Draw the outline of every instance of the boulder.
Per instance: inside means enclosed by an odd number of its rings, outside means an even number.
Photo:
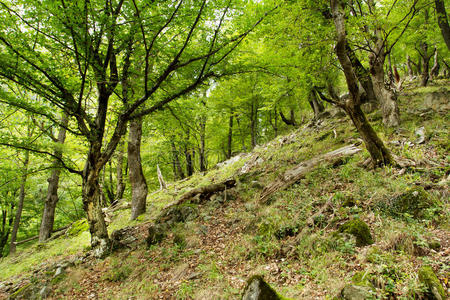
[[[363,246],[369,245],[374,243],[372,236],[369,229],[368,225],[358,218],[355,218],[355,219],[348,221],[339,227],[339,232],[343,233],[347,233],[353,235],[356,239],[356,246],[360,247]]]
[[[424,266],[418,271],[419,280],[426,288],[426,292],[427,299],[436,300],[442,300],[447,299],[446,293],[439,280],[433,270],[430,266]]]
[[[345,300],[358,300],[373,299],[373,296],[369,287],[356,285],[347,285],[342,289],[341,294],[341,298]]]
[[[147,246],[158,244],[166,237],[166,233],[167,229],[165,226],[158,224],[154,224],[156,225],[151,225],[148,230],[148,236],[146,240],[147,244]]]
[[[420,219],[427,218],[427,209],[440,206],[439,202],[436,200],[427,192],[420,186],[416,186],[409,189],[405,192],[392,199],[390,205],[388,205],[388,209],[394,214],[398,215],[402,215],[407,213],[416,219]]]
[[[243,293],[242,300],[276,300],[283,299],[264,281],[263,276],[257,275],[252,277],[248,280],[247,285]]]

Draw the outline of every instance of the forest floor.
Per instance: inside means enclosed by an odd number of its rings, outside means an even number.
[[[344,287],[350,284],[365,287],[374,299],[415,299],[427,297],[426,287],[419,279],[419,270],[425,265],[431,266],[448,296],[450,268],[449,180],[450,176],[449,135],[450,85],[449,81],[438,81],[427,88],[407,87],[399,97],[402,125],[395,130],[382,127],[379,111],[368,116],[376,130],[404,167],[369,169],[362,164],[368,157],[366,150],[344,158],[333,164],[322,162],[302,179],[270,196],[263,204],[259,199],[263,189],[281,177],[283,173],[304,161],[347,145],[355,144],[363,147],[356,131],[346,116],[335,114],[318,122],[304,124],[287,135],[278,137],[269,143],[255,148],[252,153],[240,155],[204,174],[197,174],[187,180],[173,183],[165,190],[149,195],[146,214],[131,222],[128,209],[118,210],[110,214],[109,232],[127,227],[128,245],[101,261],[88,256],[89,235],[86,231],[74,236],[64,236],[45,244],[29,243],[19,248],[17,256],[0,261],[0,298],[25,298],[45,296],[51,299],[239,299],[249,277],[259,273],[281,295],[294,299],[331,299],[339,295]],[[187,203],[195,212],[184,221],[176,223],[166,232],[167,236],[159,244],[147,246],[148,229],[164,209],[181,195],[194,188],[224,181],[231,178],[238,180],[236,187],[198,203]],[[357,248],[355,236],[338,233],[345,222],[358,218],[368,224],[374,243]],[[405,210],[398,205],[398,199],[418,194],[426,199],[427,206]]]

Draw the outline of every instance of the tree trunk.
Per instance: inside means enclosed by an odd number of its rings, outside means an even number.
[[[206,162],[206,150],[205,146],[206,140],[206,117],[202,116],[200,123],[200,142],[199,157],[200,171],[204,173],[207,169]]]
[[[431,80],[439,75],[439,71],[440,67],[438,59],[438,52],[437,48],[435,48],[434,53],[434,62],[433,66],[430,71],[430,76]]]
[[[54,152],[55,158],[53,165],[54,169],[52,171],[51,175],[48,179],[48,186],[46,198],[44,204],[44,208],[40,227],[39,236],[39,242],[43,242],[49,238],[53,230],[56,206],[59,200],[58,196],[59,178],[61,170],[59,161],[62,157],[62,152],[58,149]],[[63,127],[67,127],[69,121],[68,117],[65,113],[61,118],[62,126],[58,134],[57,143],[61,145],[64,144],[66,136],[66,129]]]
[[[350,97],[347,101],[336,103],[346,111],[362,138],[375,166],[392,164],[394,162],[390,153],[376,133],[370,125],[360,107],[361,103],[361,95],[358,83],[358,77],[354,74],[356,73],[353,66],[351,57],[353,54],[348,44],[347,44],[344,13],[344,9],[339,2],[339,0],[330,0],[333,18],[337,34],[336,54],[343,69],[350,95]],[[369,94],[370,90],[365,92]]]
[[[380,33],[377,31],[377,44],[375,48],[376,55],[372,53],[369,57],[370,67],[370,73],[371,73],[374,91],[379,103],[380,103],[383,120],[383,124],[387,127],[395,127],[399,126],[399,110],[397,102],[397,96],[393,90],[389,87],[386,87],[384,80],[385,79],[384,68],[385,57],[384,46],[383,40],[379,37]]]
[[[109,238],[106,224],[104,218],[100,201],[101,201],[101,188],[99,182],[101,167],[98,163],[100,159],[101,142],[96,141],[91,143],[85,167],[83,171],[83,181],[82,185],[83,203],[83,207],[86,214],[89,225],[89,228],[91,236],[91,248],[93,249],[95,257],[102,258],[109,254],[111,250],[111,242]]]
[[[157,175],[160,186],[160,190],[166,190],[167,188],[167,186],[162,175],[161,171],[159,167],[159,164],[157,164]]]
[[[143,172],[140,153],[141,149],[142,125],[142,119],[131,120],[129,129],[128,150],[129,181],[130,180],[132,196],[131,211],[131,220],[135,219],[146,211],[146,200],[148,192],[147,184]]]
[[[429,62],[431,57],[432,56],[428,54],[428,44],[425,42],[424,41],[421,45],[421,50],[422,52],[420,53],[422,60],[421,59],[422,64],[421,83],[420,83],[422,87],[423,87],[427,86],[429,78]]]
[[[232,146],[233,128],[233,112],[231,109],[229,119],[229,124],[227,142],[227,151],[226,158],[229,159],[231,158],[232,154]]]
[[[116,202],[122,199],[125,189],[125,184],[123,176],[123,172],[124,152],[125,144],[124,139],[121,139],[121,141],[118,147],[117,165],[116,172],[117,181],[115,198],[114,202]]]
[[[444,0],[435,0],[435,6],[437,17],[438,24],[441,30],[442,35],[447,46],[448,50],[450,50],[450,27],[448,21]]]
[[[252,98],[251,111],[250,117],[251,125],[251,142],[252,150],[257,144],[257,128],[258,108],[256,103],[255,105],[255,100],[253,99]]]
[[[16,250],[16,244],[15,244],[20,223],[23,207],[25,196],[25,187],[27,179],[28,171],[29,157],[29,152],[25,150],[25,156],[23,164],[23,168],[22,173],[20,189],[19,194],[19,199],[14,219],[14,222],[11,234],[11,237],[9,253],[11,254],[15,254]]]
[[[324,107],[322,103],[318,98],[317,95],[314,90],[312,90],[311,89],[310,96],[308,99],[308,101],[314,113],[314,119],[319,119],[320,114],[324,111]]]
[[[172,156],[172,163],[175,179],[181,179],[185,178],[181,165],[176,147],[174,142],[172,141],[171,140]]]
[[[411,59],[409,55],[408,54],[406,58],[407,60],[407,65],[408,77],[411,78],[414,76],[413,68],[412,67],[412,63]]]
[[[185,144],[185,150],[186,168],[186,172],[188,177],[192,176],[193,174],[193,173],[192,155],[189,149],[187,148],[187,144]]]
[[[4,257],[3,256],[4,248],[7,244],[12,224],[13,226],[14,217],[13,219],[14,204],[15,203],[11,202],[11,208],[10,212],[8,215],[8,210],[6,207],[2,208],[2,228],[0,234],[0,258]]]

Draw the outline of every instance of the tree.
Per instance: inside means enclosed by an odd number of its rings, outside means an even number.
[[[333,100],[327,99],[331,102],[345,110],[355,126],[364,141],[365,145],[371,156],[374,166],[387,165],[392,164],[394,161],[389,151],[373,129],[369,123],[365,115],[361,109],[362,97],[368,94],[367,90],[361,92],[358,79],[352,58],[353,54],[348,44],[346,30],[345,12],[343,3],[339,0],[330,0],[330,5],[337,36],[336,53],[343,70],[350,95],[349,99],[340,99],[335,96]]]
[[[46,240],[50,237],[53,230],[54,221],[55,217],[55,212],[56,206],[59,200],[58,194],[58,190],[61,170],[60,160],[62,159],[62,149],[56,148],[54,152],[55,157],[53,163],[54,168],[51,173],[50,177],[48,179],[48,183],[47,194],[45,199],[44,206],[40,228],[39,237],[39,241],[42,242]],[[68,115],[62,115],[61,122],[62,126],[60,129],[57,137],[52,137],[53,139],[59,146],[63,144],[66,138],[66,129],[65,129],[68,125]]]
[[[435,0],[435,8],[437,16],[437,21],[448,50],[450,51],[450,27],[448,23],[448,19],[446,11],[445,6],[444,0]]]
[[[64,165],[72,172],[82,176],[82,188],[83,204],[90,227],[91,245],[96,256],[101,257],[109,252],[110,242],[100,203],[99,174],[112,155],[125,132],[129,121],[138,119],[161,109],[168,103],[192,91],[211,78],[222,76],[234,71],[225,63],[232,52],[262,19],[258,18],[238,34],[233,34],[233,26],[223,27],[224,23],[242,3],[236,2],[179,1],[143,3],[135,1],[63,1],[59,4],[49,0],[39,1],[2,1],[0,14],[4,20],[0,26],[0,76],[38,95],[48,103],[68,114],[69,118],[76,122],[76,128],[68,128],[70,132],[85,139],[88,150],[83,170],[79,171],[76,167]],[[105,135],[106,120],[111,113],[116,115],[112,132],[109,136]],[[56,124],[62,125],[47,107],[41,114]],[[10,105],[21,106],[12,96]],[[218,22],[214,22],[216,15],[220,16]],[[110,110],[112,103],[116,109]],[[144,110],[143,105],[148,102]]]

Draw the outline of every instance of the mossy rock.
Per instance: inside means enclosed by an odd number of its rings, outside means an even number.
[[[340,295],[341,299],[348,300],[358,300],[375,299],[374,295],[372,294],[371,289],[372,288],[358,285],[352,285],[350,284],[345,286],[342,290]]]
[[[82,219],[73,223],[66,233],[67,236],[77,236],[81,234],[83,232],[88,230],[89,229],[89,225],[87,219]]]
[[[372,287],[372,285],[371,280],[373,275],[366,271],[362,271],[355,273],[352,278],[352,282],[356,285],[361,286],[365,286]]]
[[[427,299],[438,300],[442,300],[447,299],[446,293],[439,280],[433,270],[430,266],[423,266],[419,271],[418,273],[419,281],[425,286],[427,290],[426,291]]]
[[[287,299],[278,295],[276,291],[268,284],[264,281],[263,277],[259,275],[254,275],[247,281],[247,285],[243,293],[242,300],[280,300]]]
[[[389,206],[389,210],[396,215],[402,215],[407,214],[411,216],[416,219],[422,219],[431,217],[427,214],[427,210],[431,208],[437,208],[441,206],[439,202],[435,199],[427,192],[422,188],[424,187],[416,186],[411,188],[404,193],[394,198]]]
[[[372,236],[369,229],[368,225],[358,218],[355,218],[355,219],[348,221],[339,227],[339,232],[346,233],[348,233],[356,237],[356,246],[360,247],[363,246],[369,245],[374,243]]]
[[[146,239],[147,245],[148,247],[152,245],[158,244],[164,240],[166,238],[167,234],[167,227],[163,225],[159,224],[155,224],[157,225],[151,225],[148,229],[148,235]]]

